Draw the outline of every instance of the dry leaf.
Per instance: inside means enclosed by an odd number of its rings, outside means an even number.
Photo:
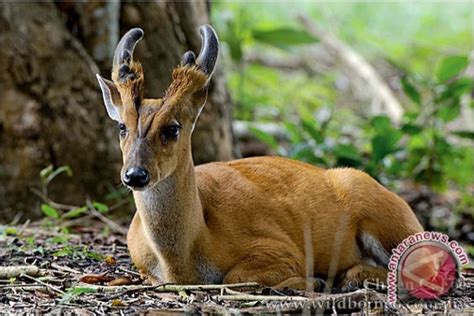
[[[81,277],[79,281],[84,283],[91,284],[104,283],[113,280],[113,278],[107,276],[107,272],[99,275],[85,275]]]
[[[105,262],[109,265],[116,265],[116,263],[117,263],[115,258],[113,256],[109,255],[108,254],[105,258]]]
[[[122,307],[127,305],[125,304],[119,299],[113,299],[112,302],[112,306],[118,307]]]
[[[116,286],[127,285],[131,285],[133,282],[129,279],[131,278],[125,277],[120,277],[118,278],[113,280],[108,283],[109,286]]]

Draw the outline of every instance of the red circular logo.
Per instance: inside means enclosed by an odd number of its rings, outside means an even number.
[[[437,242],[429,241],[423,241],[412,246],[403,254],[400,262],[398,274],[399,293],[406,293],[415,298],[425,300],[435,299],[449,293],[455,285],[458,277],[458,264],[454,255],[446,245]]]

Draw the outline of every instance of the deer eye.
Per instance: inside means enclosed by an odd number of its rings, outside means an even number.
[[[118,128],[119,126],[120,136],[124,137],[124,135],[125,137],[127,133],[127,129],[125,125],[126,124],[120,123],[119,123]]]
[[[163,128],[161,134],[161,138],[163,142],[163,143],[167,143],[168,140],[173,140],[177,138],[179,134],[179,131],[181,127],[182,126],[175,124],[171,125],[170,125]]]

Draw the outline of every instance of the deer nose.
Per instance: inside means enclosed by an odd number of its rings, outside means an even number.
[[[123,182],[128,186],[133,187],[143,187],[147,185],[149,183],[150,179],[150,175],[148,171],[142,168],[138,167],[132,167],[126,171],[123,178]]]

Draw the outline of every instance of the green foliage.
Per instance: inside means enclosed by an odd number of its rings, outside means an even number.
[[[425,184],[436,190],[454,189],[460,197],[455,207],[458,213],[474,213],[474,199],[471,194],[474,183],[474,132],[468,127],[464,130],[455,129],[454,121],[459,118],[463,106],[474,106],[471,95],[474,88],[474,80],[462,76],[469,63],[468,56],[472,49],[472,5],[468,3],[379,3],[375,2],[329,3],[300,2],[286,3],[244,3],[219,1],[214,7],[213,19],[231,58],[226,65],[230,88],[235,106],[234,118],[254,122],[275,122],[284,128],[287,139],[282,141],[262,131],[251,129],[252,133],[276,153],[325,167],[349,166],[364,170],[386,185],[398,185],[400,180]],[[333,33],[366,58],[390,85],[406,111],[401,123],[396,125],[383,115],[372,116],[359,110],[368,107],[350,89],[344,88],[344,79],[352,81],[333,58],[330,64],[317,60],[321,56],[306,48],[318,40],[304,33],[294,17],[302,12],[312,17],[321,27]],[[271,65],[266,56],[282,62],[304,59],[300,70]],[[400,81],[400,91],[394,81],[397,76]],[[445,232],[451,225],[444,225]]]
[[[2,234],[2,235],[7,236],[16,236],[18,233],[18,229],[14,227],[10,227],[9,226],[5,227],[0,227]]]
[[[85,287],[75,286],[77,287],[72,287],[68,289],[59,302],[59,304],[68,304],[75,299],[84,294],[92,293],[96,293],[97,291],[96,289],[89,287]]]
[[[251,130],[256,137],[281,154],[311,163],[329,167],[346,166],[361,168],[380,180],[387,181],[391,179],[410,178],[440,190],[445,189],[450,182],[460,186],[474,183],[474,153],[463,145],[459,145],[455,138],[473,139],[474,134],[469,131],[449,131],[447,124],[459,116],[462,96],[467,94],[474,86],[474,82],[459,75],[463,68],[459,66],[456,72],[450,70],[448,75],[438,71],[436,81],[406,72],[401,78],[401,85],[408,98],[417,106],[407,112],[400,127],[394,125],[388,117],[382,115],[371,117],[359,127],[353,126],[354,130],[362,130],[364,138],[356,138],[351,135],[344,135],[330,116],[325,120],[318,120],[318,111],[312,111],[305,107],[300,107],[296,124],[289,120],[284,123],[290,142],[289,146],[281,146],[272,136],[257,130]],[[440,65],[453,64],[452,57],[445,57],[439,63]]]
[[[65,219],[70,219],[77,218],[88,212],[88,208],[87,206],[83,206],[81,207],[73,208],[62,215],[62,218]]]
[[[268,145],[273,149],[277,149],[279,146],[278,141],[271,135],[263,131],[253,127],[251,127],[250,130],[259,140]]]
[[[47,204],[42,204],[41,207],[41,209],[43,213],[44,214],[50,218],[55,219],[59,219],[60,216],[58,210],[55,208]]]
[[[108,212],[109,209],[108,206],[102,203],[95,201],[93,201],[92,205],[94,205],[92,206],[100,212],[100,213],[104,213]]]
[[[59,225],[65,234],[68,234],[67,227],[61,226],[68,220],[78,218],[88,214],[93,210],[103,214],[109,213],[109,208],[106,204],[96,201],[92,201],[82,206],[76,206],[63,205],[50,200],[47,194],[48,190],[48,185],[59,175],[63,173],[67,174],[68,176],[72,176],[72,169],[68,166],[62,166],[56,169],[49,165],[48,167],[41,170],[40,175],[42,187],[42,193],[41,197],[45,202],[40,207],[42,212],[46,217],[45,224],[48,226]],[[120,199],[124,198],[122,193],[115,191],[107,198],[112,199]]]
[[[369,143],[353,138],[349,144],[341,134],[332,139],[318,129],[318,123],[304,120],[299,133],[306,132],[293,139],[297,142],[290,151],[291,157],[328,166],[351,166],[363,169],[378,179],[402,178],[408,177],[437,189],[445,189],[450,182],[461,187],[474,183],[474,150],[468,145],[462,145],[456,137],[461,138],[473,139],[473,133],[469,131],[450,132],[447,124],[458,117],[462,96],[467,94],[474,86],[472,80],[458,76],[464,67],[458,66],[456,72],[451,69],[448,75],[438,71],[436,82],[407,73],[400,80],[405,93],[418,106],[405,115],[401,128],[394,126],[387,116],[374,116],[362,126]],[[440,65],[454,64],[451,56],[440,60]],[[330,146],[323,144],[336,142]],[[455,60],[462,60],[457,56]]]
[[[62,166],[58,168],[54,169],[55,168],[51,165],[48,166],[40,171],[40,176],[42,184],[46,187],[50,182],[58,176],[64,172],[67,176],[72,177],[72,171],[70,167],[68,166]]]
[[[52,254],[53,256],[58,257],[71,257],[71,259],[79,258],[82,259],[88,258],[97,261],[102,261],[104,260],[104,256],[102,254],[92,251],[87,248],[87,246],[81,246],[65,245],[65,246],[59,249]]]
[[[472,132],[460,131],[451,132],[447,125],[450,122],[459,117],[463,94],[467,96],[474,86],[474,81],[460,75],[467,65],[467,58],[462,56],[447,56],[439,60],[435,81],[428,78],[421,79],[418,75],[405,73],[405,78],[409,78],[414,88],[405,91],[411,99],[410,91],[425,91],[423,99],[415,110],[406,114],[402,131],[408,134],[406,150],[407,150],[405,165],[405,176],[410,176],[417,180],[439,189],[446,188],[449,180],[462,185],[466,184],[467,177],[470,183],[474,182],[474,167],[471,156],[465,145],[461,145],[459,138],[472,138]],[[462,174],[456,175],[455,169],[461,164],[466,164]]]
[[[311,35],[306,32],[306,31],[288,27],[281,27],[267,30],[260,30],[256,29],[252,30],[252,35],[253,39],[261,43],[269,44],[278,48],[284,49],[288,49],[295,45],[311,44],[319,41]]]
[[[449,185],[464,186],[474,183],[473,153],[469,146],[474,136],[472,131],[453,131],[447,126],[459,116],[463,100],[474,88],[474,81],[461,75],[468,65],[469,46],[464,44],[470,38],[468,18],[452,19],[456,16],[468,17],[467,6],[462,4],[450,5],[450,12],[431,4],[387,4],[367,3],[314,5],[299,3],[290,6],[277,3],[271,6],[255,3],[243,5],[236,3],[219,2],[215,7],[214,19],[222,40],[228,45],[232,59],[229,70],[229,83],[236,106],[235,118],[250,121],[280,121],[288,136],[288,143],[281,143],[265,132],[251,129],[253,134],[277,153],[326,167],[349,166],[362,169],[385,183],[395,179],[409,178],[441,190]],[[319,24],[330,29],[369,59],[384,57],[400,74],[400,85],[409,103],[401,125],[396,127],[387,116],[380,115],[360,120],[342,113],[335,87],[336,80],[333,72],[315,75],[306,71],[288,72],[244,61],[244,55],[250,50],[267,53],[272,56],[292,58],[305,46],[318,40],[301,29],[292,17],[302,11],[314,17]],[[337,105],[337,115],[322,119],[318,112],[333,112]],[[445,51],[449,51],[453,54],[443,57]],[[338,24],[339,29],[328,28]],[[399,20],[406,21],[400,26]]]
[[[443,58],[440,62],[438,67],[436,71],[436,77],[439,82],[444,82],[456,76],[467,67],[469,62],[468,57],[464,56],[450,56],[446,58]]]
[[[417,105],[420,106],[421,104],[421,96],[419,92],[415,87],[408,76],[404,76],[401,78],[401,82],[404,93]]]

